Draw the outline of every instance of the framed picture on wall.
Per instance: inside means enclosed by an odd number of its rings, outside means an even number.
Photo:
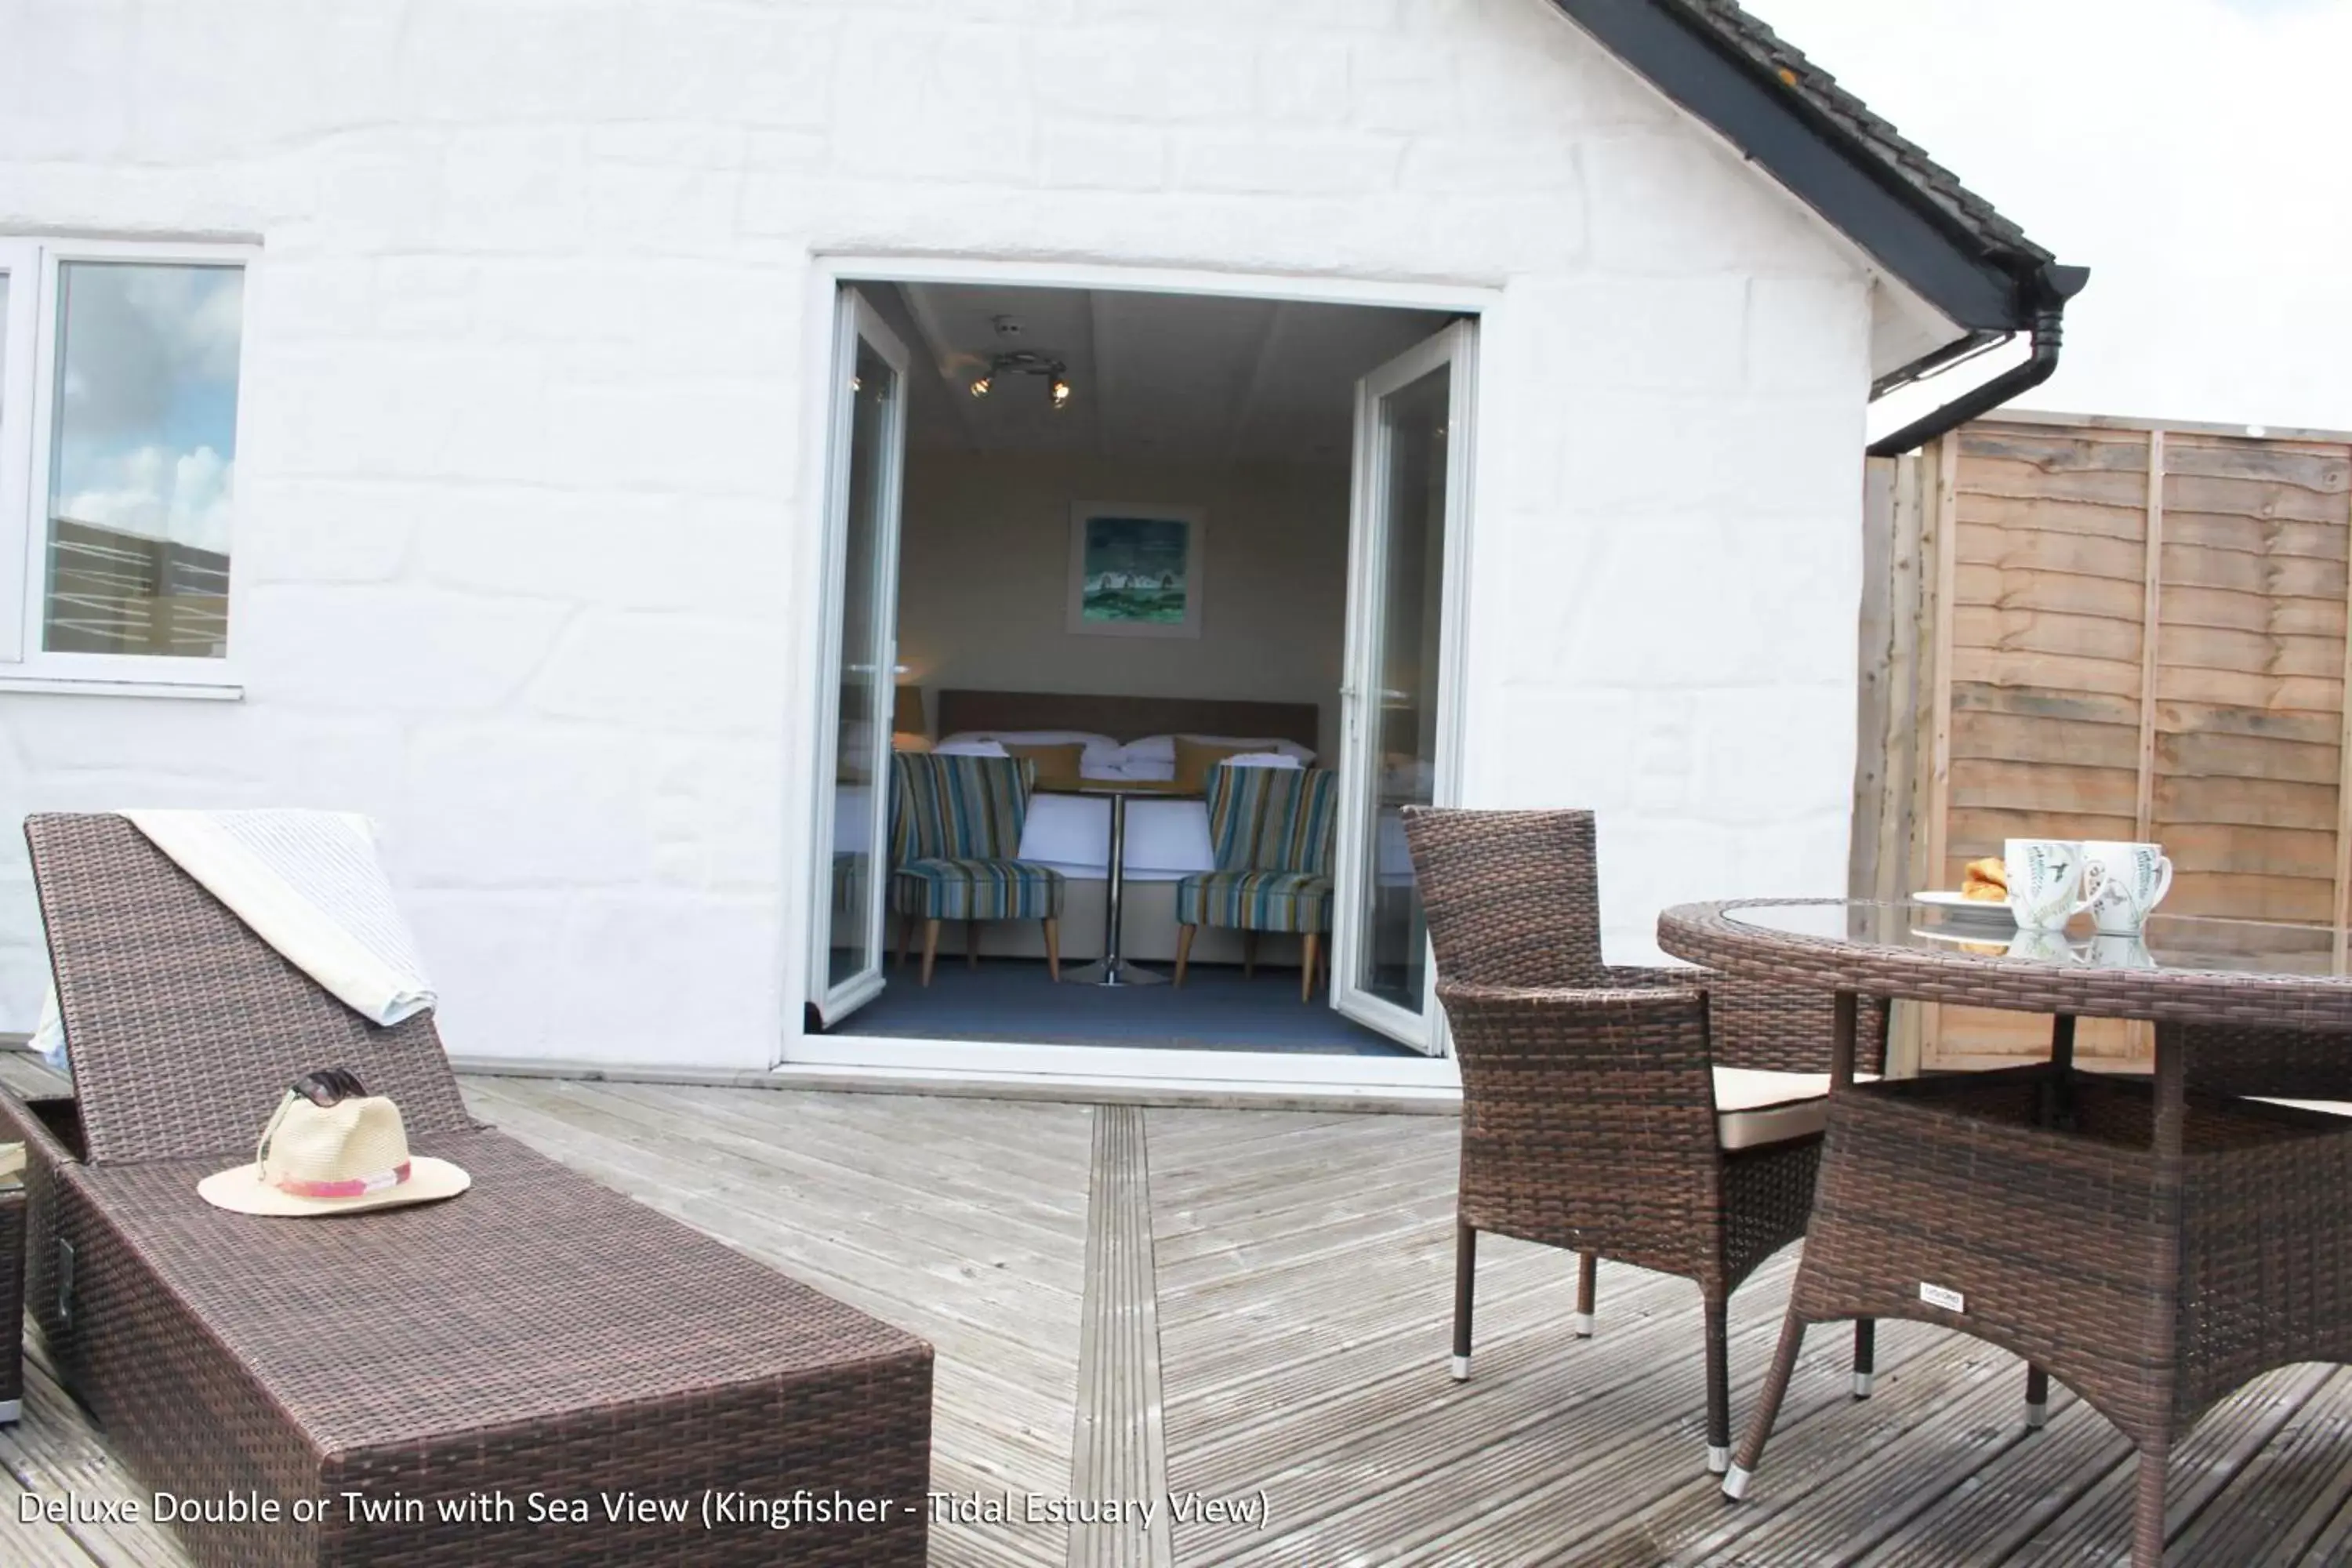
[[[1077,634],[1197,638],[1202,634],[1203,512],[1198,508],[1153,504],[1081,502],[1073,505],[1067,630]]]

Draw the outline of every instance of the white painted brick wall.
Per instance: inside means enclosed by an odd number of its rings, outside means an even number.
[[[1662,902],[1736,892],[1832,893],[1843,886],[1870,285],[1850,249],[1536,0],[801,0],[787,4],[355,0],[217,5],[0,0],[0,231],[258,235],[267,247],[248,299],[235,643],[249,691],[239,705],[0,694],[0,814],[144,803],[352,805],[375,814],[446,999],[444,1031],[460,1052],[756,1067],[775,1054],[802,894],[783,877],[785,788],[803,740],[793,706],[802,545],[805,268],[811,250],[1049,258],[1470,283],[1504,290],[1482,338],[1489,370],[1470,590],[1469,795],[1477,803],[1600,808],[1612,952],[1641,958]],[[20,842],[0,832],[0,1030],[32,1023],[38,937]]]

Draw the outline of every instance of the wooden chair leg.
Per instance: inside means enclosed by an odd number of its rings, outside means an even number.
[[[1457,1246],[1455,1290],[1451,1373],[1454,1381],[1467,1381],[1470,1372],[1476,1232],[1473,1226],[1457,1220]]]
[[[1728,1469],[1730,1456],[1727,1354],[1727,1302],[1710,1299],[1705,1305],[1707,1451],[1707,1468],[1710,1473],[1721,1475]]]
[[[1058,919],[1048,916],[1042,921],[1050,980],[1056,983],[1059,979],[1058,938]]]
[[[966,958],[968,970],[976,970],[978,959],[978,937],[981,922],[975,919],[965,922],[966,933]]]
[[[941,923],[937,918],[924,921],[920,979],[921,987],[929,988],[932,982]]]
[[[904,967],[911,944],[916,921],[912,915],[898,915],[897,919],[898,938],[896,959],[897,967]]]
[[[1785,1315],[1778,1347],[1740,1448],[1721,1487],[1727,1497],[1737,1501],[1745,1495],[1774,1425],[1802,1344],[1806,1324],[1792,1312]]]
[[[1199,928],[1193,924],[1179,924],[1172,983],[1174,988],[1181,988],[1185,981],[1190,949]]]
[[[1852,1385],[1853,1397],[1858,1400],[1870,1398],[1874,1384],[1874,1320],[1861,1318],[1854,1321]]]
[[[1580,1338],[1590,1338],[1593,1334],[1597,1273],[1597,1252],[1584,1249],[1579,1253],[1578,1296],[1572,1331]]]
[[[1243,932],[1244,980],[1254,979],[1257,951],[1258,933],[1253,930]]]
[[[1303,1004],[1311,1000],[1318,960],[1319,934],[1309,931],[1304,937],[1304,953],[1301,973],[1300,1000]]]

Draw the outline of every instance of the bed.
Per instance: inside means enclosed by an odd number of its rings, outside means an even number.
[[[1003,731],[1063,731],[1104,734],[1124,743],[1154,735],[1188,734],[1280,739],[1320,753],[1322,715],[1318,705],[1230,700],[945,689],[937,695],[937,732],[941,736]],[[1124,950],[1130,958],[1165,960],[1172,956],[1175,932],[1173,883],[1185,875],[1214,868],[1202,800],[1136,797],[1128,804]],[[1071,879],[1062,923],[1064,959],[1093,957],[1099,950],[1109,825],[1108,798],[1040,791],[1031,798],[1023,837],[1021,858],[1051,866]],[[1041,948],[1035,932],[1010,924],[982,931],[982,952],[1022,955]],[[1238,939],[1227,931],[1205,932],[1194,956],[1211,962],[1239,956]],[[1268,938],[1269,960],[1282,944]]]
[[[1106,734],[1124,743],[1154,735],[1188,734],[1280,739],[1317,752],[1320,736],[1320,710],[1316,704],[1223,700],[942,689],[937,701],[940,736],[1005,731],[1059,731]],[[1133,799],[1129,804],[1124,865],[1130,882],[1170,881],[1213,868],[1204,803],[1197,799]],[[1106,877],[1110,802],[1106,797],[1040,792],[1030,800],[1020,858],[1049,866],[1069,878],[1097,880]]]

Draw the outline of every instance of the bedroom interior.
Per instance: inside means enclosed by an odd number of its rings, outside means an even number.
[[[1343,758],[1359,379],[1447,328],[1441,312],[1255,299],[928,283],[859,285],[861,306],[904,346],[903,462],[895,496],[855,470],[869,466],[862,402],[851,426],[850,510],[897,509],[896,563],[852,558],[842,592],[893,616],[889,686],[869,685],[868,712],[889,712],[891,776],[866,790],[891,819],[882,952],[860,952],[851,921],[865,881],[835,868],[833,973],[878,962],[882,983],[830,1028],[848,1037],[1404,1056],[1419,1053],[1333,1005],[1331,922],[1360,919],[1366,978],[1402,994],[1419,986],[1422,935],[1399,844],[1373,856],[1376,885],[1360,916],[1335,908],[1331,887]],[[1417,494],[1389,552],[1388,629],[1378,755],[1409,798],[1426,798],[1434,738],[1434,648],[1445,497],[1441,386],[1433,464],[1413,456],[1389,477]],[[853,385],[895,380],[860,347]],[[984,869],[922,881],[940,858]],[[865,834],[877,826],[863,810],[836,816]]]

